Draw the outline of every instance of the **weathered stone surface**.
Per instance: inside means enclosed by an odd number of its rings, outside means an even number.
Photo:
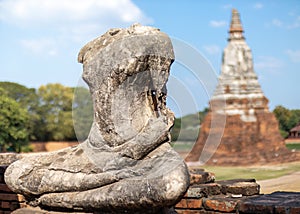
[[[190,175],[190,185],[201,184],[207,183],[214,182],[215,178],[215,174],[210,172],[207,172],[202,169],[196,168],[191,168],[189,169]]]
[[[50,211],[38,208],[35,208],[32,207],[28,208],[23,208],[13,211],[12,214],[70,214],[70,212],[66,211]],[[72,214],[118,214],[118,212],[108,212],[102,211],[84,212],[79,212],[73,211]],[[173,208],[163,208],[157,212],[155,213],[160,214],[177,214]],[[130,214],[141,214],[141,212],[130,212]],[[146,211],[142,213],[149,213]]]
[[[291,161],[300,160],[300,153],[292,153],[286,148],[283,140],[280,134],[277,121],[273,113],[269,111],[268,104],[268,100],[264,95],[259,84],[257,76],[254,71],[251,51],[244,38],[243,31],[238,12],[233,9],[231,25],[229,32],[229,42],[223,54],[221,73],[219,77],[219,82],[213,95],[210,101],[210,111],[206,116],[201,126],[201,129],[196,143],[186,159],[187,162],[199,162],[202,164],[206,163],[212,165],[246,165],[289,162]]]
[[[227,198],[226,196],[216,196],[218,197],[207,198],[203,200],[204,207],[209,210],[217,211],[222,212],[233,212],[238,209],[237,208],[239,201],[238,199]]]
[[[173,51],[171,42],[167,35],[154,28],[137,25],[134,25],[127,29],[112,29],[100,37],[92,41],[82,48],[78,57],[79,62],[83,63],[83,78],[89,86],[94,104],[94,121],[88,139],[79,145],[54,152],[29,156],[15,162],[8,167],[5,174],[5,179],[9,187],[16,192],[23,194],[30,200],[32,205],[50,208],[86,211],[93,210],[120,212],[136,211],[144,209],[148,212],[155,212],[165,207],[174,205],[185,192],[189,184],[189,174],[185,163],[175,151],[171,148],[169,131],[173,124],[174,118],[173,114],[166,106],[166,84],[169,74],[170,66],[174,59]]]
[[[177,214],[221,214],[225,212],[212,211],[204,210],[205,209],[201,210],[183,210],[177,209],[176,212],[177,210]],[[236,214],[236,212],[235,212],[231,214]],[[226,214],[230,214],[232,213],[228,213]]]
[[[298,192],[275,192],[271,194],[257,196],[249,198],[242,202],[241,202],[239,210],[243,213],[269,214],[278,213],[288,213],[292,214],[300,213],[300,193]]]
[[[200,209],[202,206],[202,199],[183,199],[178,203],[176,204],[175,209],[178,208],[183,208],[196,209]]]
[[[66,214],[70,212],[59,212],[43,210],[38,208],[23,208],[16,210],[11,213],[14,214]],[[71,212],[74,214],[84,214],[81,212]],[[83,213],[86,214],[93,214],[91,213]]]
[[[221,194],[221,185],[217,183],[206,183],[208,184],[204,184],[194,185],[190,186],[186,194],[185,193],[185,197],[192,198],[197,198],[208,197],[208,196]]]
[[[221,186],[221,191],[223,194],[227,194],[229,193],[237,195],[242,194],[240,195],[246,196],[250,196],[259,194],[260,188],[259,184],[256,183],[255,179],[236,179],[232,180],[218,181],[218,182]]]
[[[20,159],[24,156],[23,154],[11,153],[3,153],[1,154],[0,155],[0,166],[7,166],[12,163]]]

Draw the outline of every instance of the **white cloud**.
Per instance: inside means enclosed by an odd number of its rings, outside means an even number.
[[[290,11],[289,13],[288,11],[288,15],[293,17],[294,15],[295,17],[295,12],[294,11]]]
[[[290,12],[288,15],[295,18],[293,19],[295,20],[290,20],[288,23],[290,24],[287,24],[287,22],[284,22],[276,18],[273,19],[271,23],[273,26],[286,28],[287,29],[292,29],[299,28],[300,26],[300,16],[297,16],[293,14],[294,15],[290,15]]]
[[[54,56],[57,54],[56,42],[54,40],[50,39],[39,39],[35,40],[31,39],[32,40],[24,40],[26,39],[22,40],[21,39],[20,43],[25,49],[35,54],[41,54],[46,53],[47,55]]]
[[[83,43],[95,37],[100,35],[110,28],[115,27],[126,27],[136,22],[144,24],[152,23],[151,19],[144,15],[142,11],[130,0],[114,0],[110,1],[98,0],[24,0],[0,0],[0,21],[16,26],[24,32],[35,32],[27,36],[24,34],[20,44],[35,53],[41,53],[44,49],[49,54],[54,56],[57,52],[54,50],[61,45],[67,46],[71,43]]]
[[[263,4],[258,2],[259,3],[255,3],[253,7],[255,8],[253,9],[262,9],[263,8]]]
[[[53,24],[53,22],[59,22],[55,24],[58,24],[62,22],[67,22],[98,21],[99,23],[116,22],[122,22],[129,23],[139,21],[148,21],[140,9],[129,0],[116,0],[110,1],[88,0],[36,0],[13,0],[15,1],[7,0],[2,0],[0,3],[0,10],[1,12],[0,19],[12,23],[23,26],[45,24]]]
[[[278,73],[280,68],[284,67],[283,66],[283,62],[279,59],[272,56],[259,56],[258,59],[258,61],[254,63],[254,66],[255,70],[260,70],[265,71],[271,73]]]
[[[296,18],[291,25],[288,25],[287,28],[290,29],[299,28],[300,26],[300,16],[297,16]]]
[[[277,19],[273,19],[272,21],[272,25],[279,27],[282,27],[283,26],[283,22],[281,20]]]
[[[227,26],[227,22],[223,20],[218,21],[212,20],[211,20],[209,24],[211,25],[209,26],[216,27],[222,27]]]
[[[300,50],[289,50],[291,49],[285,51],[285,52],[289,57],[292,62],[299,63],[300,61]]]
[[[215,45],[208,45],[203,47],[206,52],[211,55],[216,55],[220,54],[221,50],[221,48],[219,46]]]
[[[234,7],[230,4],[225,4],[227,5],[223,5],[223,9],[230,9]]]

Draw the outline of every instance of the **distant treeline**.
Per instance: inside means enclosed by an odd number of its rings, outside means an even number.
[[[203,122],[204,117],[208,111],[208,108],[205,108],[204,110],[197,113],[184,116],[185,117],[175,119],[175,124],[171,132],[173,140],[186,141],[194,141],[197,139],[201,126],[199,125]],[[279,123],[279,129],[282,136],[284,138],[288,137],[290,130],[295,126],[300,123],[300,109],[296,109],[290,110],[280,105],[276,106],[273,112]]]
[[[80,137],[78,138],[85,138],[90,128],[91,121],[92,107],[90,95],[88,89],[82,87],[78,88],[67,87],[60,84],[49,84],[40,86],[38,89],[28,88],[20,84],[9,82],[0,82],[0,151],[15,151],[19,152],[28,149],[27,145],[29,141],[73,141],[77,139],[76,134]],[[75,135],[72,113],[77,120],[75,122],[77,132]],[[77,96],[73,103],[73,98],[75,91]]]
[[[196,141],[200,130],[200,125],[202,122],[205,116],[209,110],[208,108],[204,108],[203,111],[199,111],[198,113],[192,114],[187,115],[180,118],[175,118],[175,122],[173,127],[171,131],[172,140],[175,141]]]
[[[53,84],[42,85],[38,89],[32,88],[28,88],[20,84],[9,82],[0,82],[0,151],[17,151],[17,152],[29,150],[28,142],[33,141],[80,141],[85,140],[89,132],[93,117],[92,101],[88,89],[81,87],[74,88],[61,85],[57,83]],[[206,107],[203,111],[175,119],[175,124],[171,132],[172,140],[191,141],[195,141],[199,134],[200,124],[208,111]],[[278,106],[274,109],[274,113],[278,120],[281,133],[283,137],[287,137],[289,130],[300,122],[300,110],[290,110],[282,106]]]
[[[285,139],[289,134],[289,131],[298,124],[300,123],[300,109],[296,109],[290,110],[280,105],[278,106],[276,106],[276,107],[273,111],[279,123],[279,126],[281,134]]]

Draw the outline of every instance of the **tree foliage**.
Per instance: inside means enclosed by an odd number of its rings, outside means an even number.
[[[52,140],[57,141],[70,140],[74,140],[76,139],[74,130],[73,126],[72,111],[73,89],[69,87],[64,86],[60,84],[56,83],[57,84],[50,84],[44,85],[39,88],[37,93],[39,98],[39,106],[37,112],[40,116],[39,127],[38,125],[39,132],[38,139],[44,141],[48,141]]]
[[[77,140],[82,141],[87,138],[93,119],[93,109],[91,96],[88,90],[83,87],[73,88],[64,86],[60,84],[49,84],[41,86],[37,90],[33,88],[28,88],[20,84],[9,82],[0,82],[0,150],[10,149],[16,151],[20,151],[22,146],[26,146],[28,140],[35,141],[54,141]],[[205,108],[204,110],[194,114],[175,119],[175,123],[171,131],[172,140],[195,141],[198,136],[200,125],[209,109]],[[283,137],[287,137],[289,130],[300,122],[300,110],[290,110],[282,106],[277,106],[273,111],[279,123],[280,130]]]
[[[37,113],[37,109],[39,105],[39,99],[37,94],[36,93],[36,89],[32,88],[28,88],[22,85],[16,83],[10,82],[0,82],[0,87],[4,89],[6,95],[17,102],[22,108],[27,110],[30,119],[27,124],[28,128],[29,136],[29,140],[37,140],[37,137],[35,132],[36,126],[37,125],[39,120],[40,120],[40,116]]]
[[[21,105],[6,94],[8,94],[5,90],[1,88],[0,91],[0,151],[13,151],[20,152],[22,147],[28,145],[28,126],[29,116],[27,110],[21,107]]]
[[[202,111],[197,112],[199,113],[194,114],[190,114],[180,118],[176,118],[174,122],[174,126],[173,126],[171,131],[172,141],[196,141],[200,130],[200,125],[208,111],[208,108],[206,108]]]
[[[278,107],[277,105],[273,111],[273,112],[279,123],[279,126],[281,134],[285,139],[288,135],[290,130],[300,122],[300,110],[290,110],[280,105]]]
[[[277,106],[274,110],[273,112],[275,115],[279,123],[279,127],[281,130],[288,131],[290,127],[289,128],[289,123],[291,116],[291,112],[289,110],[282,106]]]
[[[24,123],[25,121],[22,113],[20,112],[25,111],[27,116],[26,123],[25,123],[27,130],[24,130],[27,138],[32,141],[53,141],[76,140],[76,136],[74,131],[72,115],[72,105],[74,90],[73,88],[64,86],[60,84],[49,84],[41,86],[38,90],[26,87],[16,83],[6,82],[0,82],[0,86],[4,89],[0,91],[2,96],[6,95],[5,104],[6,108],[10,106],[16,110],[15,103],[17,103],[18,107],[22,109],[19,113],[15,113],[16,118],[12,118],[9,114],[5,116],[9,119],[5,121],[6,125],[8,120],[12,123],[18,116]],[[11,135],[15,132],[14,136],[20,133],[13,129],[4,130],[4,122],[1,124],[2,130],[2,135]],[[4,117],[4,112],[0,115]]]
[[[13,99],[20,104],[20,106],[26,109],[30,112],[31,111],[35,111],[36,108],[38,104],[38,97],[36,93],[36,89],[32,88],[28,88],[24,86],[17,83],[9,82],[0,82],[0,86],[5,92],[7,96]]]
[[[78,87],[75,89],[75,93],[73,103],[73,117],[74,127],[76,134],[77,139],[81,142],[87,139],[93,120],[93,105],[92,98],[90,94],[89,90],[83,87]]]

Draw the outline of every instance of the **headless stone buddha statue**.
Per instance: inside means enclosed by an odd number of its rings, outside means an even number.
[[[89,86],[94,106],[94,120],[88,138],[77,146],[68,148],[53,152],[31,155],[15,162],[8,167],[5,174],[6,183],[12,190],[25,196],[31,205],[38,206],[47,209],[63,209],[87,211],[127,212],[143,210],[154,213],[163,208],[173,206],[186,191],[189,185],[189,174],[185,163],[170,145],[170,129],[173,125],[174,119],[173,113],[166,106],[166,84],[174,57],[172,45],[168,36],[157,29],[136,24],[126,29],[113,29],[84,46],[79,53],[78,61],[83,64],[83,78]]]

